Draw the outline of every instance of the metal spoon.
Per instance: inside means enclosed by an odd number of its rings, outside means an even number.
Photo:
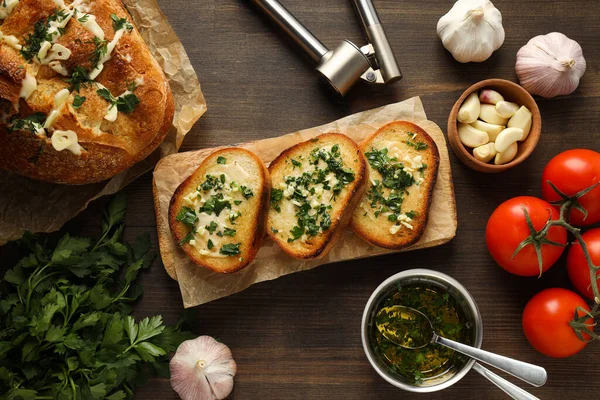
[[[516,400],[540,400],[539,398],[529,393],[523,389],[503,378],[494,373],[483,366],[476,361],[473,366],[474,370],[483,376],[499,388],[512,398]]]
[[[506,372],[536,387],[544,385],[547,379],[547,374],[544,368],[483,350],[439,336],[433,329],[431,322],[426,315],[415,309],[403,306],[396,305],[380,309],[376,317],[376,321],[385,321],[377,324],[377,328],[384,337],[394,343],[404,348],[413,349],[421,348],[431,343],[439,344],[447,347]]]

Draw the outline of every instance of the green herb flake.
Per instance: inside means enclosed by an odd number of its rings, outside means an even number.
[[[115,32],[124,29],[128,31],[130,31],[133,29],[133,25],[125,18],[119,18],[116,14],[112,13],[114,14],[110,14],[111,20],[112,18],[113,28]]]
[[[246,199],[248,199],[253,196],[253,193],[251,189],[245,186],[240,186],[240,190],[242,194],[242,196]]]
[[[108,49],[108,40],[103,40],[95,36],[91,42],[94,44],[95,48],[90,57],[90,61],[92,68],[97,68],[99,64],[101,59],[106,56]]]
[[[226,255],[228,256],[232,256],[240,254],[240,247],[241,243],[236,243],[238,244],[229,243],[231,244],[226,244],[221,247],[219,251],[220,254]]]
[[[208,239],[207,246],[208,250],[212,250],[214,248],[214,244],[211,239]]]
[[[217,159],[217,164],[226,164],[226,158],[222,156],[218,156]]]
[[[215,232],[218,227],[217,223],[215,221],[211,221],[209,225],[205,226],[205,229],[211,234]]]
[[[82,96],[80,96],[76,94],[74,97],[74,99],[72,105],[74,109],[76,109],[80,108],[85,101],[86,99],[86,97]]]
[[[176,217],[176,220],[185,224],[186,225],[191,227],[195,225],[195,224],[198,220],[198,218],[195,211],[191,208],[184,206],[183,206]]]
[[[291,161],[294,169],[295,168],[297,167],[300,168],[302,167],[302,163],[299,161],[295,159],[292,159]]]
[[[235,236],[236,232],[236,230],[228,228],[225,228],[223,232],[223,233],[225,236],[229,236],[231,237]]]
[[[46,119],[46,115],[40,112],[35,113],[23,118],[19,118],[18,116],[14,116],[11,120],[8,126],[9,131],[13,132],[21,130],[29,132],[36,135],[39,129],[43,128],[43,123]]]
[[[68,83],[70,83],[69,91],[75,91],[79,92],[82,85],[85,87],[91,82],[93,81],[89,76],[88,71],[84,68],[80,66],[75,66],[71,75],[71,77],[65,80]]]
[[[104,99],[110,103],[111,103],[111,107],[117,106],[118,111],[128,114],[132,113],[136,109],[140,102],[136,95],[132,93],[125,94],[115,98],[110,92],[107,88],[102,88],[97,90],[97,94]]]
[[[211,195],[209,199],[203,204],[199,211],[204,212],[210,215],[210,214],[214,213],[218,217],[224,209],[231,209],[231,203],[227,200],[225,200],[222,192],[215,195]]]

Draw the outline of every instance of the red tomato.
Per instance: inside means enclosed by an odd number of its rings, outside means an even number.
[[[592,185],[600,180],[600,152],[584,149],[575,149],[562,152],[549,161],[543,172],[542,179],[542,196],[546,201],[553,202],[561,199],[559,195],[551,188],[547,181],[551,181],[562,193],[571,196]],[[600,184],[580,198],[579,203],[589,212],[586,219],[581,211],[572,208],[570,215],[570,223],[576,226],[584,226],[600,222]]]
[[[569,250],[567,261],[567,268],[570,280],[575,287],[580,293],[593,300],[594,298],[593,292],[591,287],[590,270],[585,258],[583,251],[579,243],[575,242]],[[590,254],[592,261],[596,266],[600,265],[600,227],[589,231],[582,235],[582,237]],[[597,278],[598,284],[600,288],[600,278]],[[595,274],[600,277],[600,270]]]
[[[525,336],[531,345],[538,351],[550,357],[561,358],[572,356],[583,349],[588,343],[578,338],[569,323],[573,318],[577,307],[581,307],[589,311],[589,307],[582,297],[571,291],[560,288],[550,288],[536,294],[527,304],[523,312],[522,325]],[[593,319],[589,318],[586,323],[593,323]],[[584,339],[589,339],[589,335],[583,334]],[[578,315],[584,315],[579,310]]]
[[[530,233],[527,225],[523,208],[527,209],[533,225],[536,230],[542,229],[552,213],[552,219],[558,219],[559,215],[558,210],[545,201],[534,197],[524,196],[511,199],[501,204],[491,215],[486,228],[486,244],[491,255],[500,266],[511,273],[522,276],[536,276],[541,274],[534,246],[529,244],[523,248],[513,257],[514,252],[521,242],[527,238]],[[544,243],[541,247],[543,264],[542,273],[549,268],[558,260],[565,248]],[[561,227],[552,227],[548,232],[547,239],[560,243],[565,244],[567,235],[565,229]]]

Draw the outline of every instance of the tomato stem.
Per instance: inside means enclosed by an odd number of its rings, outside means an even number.
[[[574,317],[570,324],[579,339],[583,341],[590,341],[596,339],[600,339],[600,336],[593,332],[593,328],[597,323],[589,324],[586,321],[590,318],[595,319],[600,316],[600,292],[597,280],[597,273],[600,267],[594,264],[585,242],[582,237],[580,229],[570,224],[569,221],[570,212],[574,208],[580,211],[584,216],[584,221],[587,216],[587,210],[579,203],[579,199],[600,184],[600,182],[598,182],[572,196],[569,196],[561,192],[551,181],[547,181],[548,185],[563,199],[550,204],[557,206],[560,205],[560,214],[557,220],[552,219],[552,210],[549,208],[549,216],[543,228],[538,231],[534,227],[527,209],[522,207],[527,225],[531,234],[519,244],[513,254],[513,258],[525,247],[529,245],[533,246],[536,252],[541,276],[543,269],[543,264],[541,248],[543,244],[554,246],[565,246],[564,244],[552,241],[547,238],[549,230],[553,227],[562,227],[573,235],[581,247],[586,261],[589,267],[591,286],[594,297],[594,305],[591,312],[579,306],[575,311]],[[583,334],[589,335],[590,339],[586,339]]]
[[[561,192],[549,179],[546,183],[563,199],[550,204],[556,205],[560,205],[560,216],[558,220],[552,220],[552,213],[545,225],[542,229],[523,241],[540,240],[540,236],[545,237],[551,227],[558,226],[564,228],[573,235],[581,247],[586,261],[589,267],[591,286],[594,297],[594,305],[591,312],[579,306],[575,311],[573,320],[569,322],[579,339],[583,341],[590,341],[596,339],[600,339],[600,336],[594,333],[593,329],[596,323],[588,324],[587,321],[590,318],[595,319],[600,316],[600,291],[598,287],[597,276],[597,272],[600,268],[594,264],[586,244],[582,237],[580,229],[574,226],[569,223],[570,212],[574,208],[581,212],[585,220],[588,214],[586,209],[579,203],[579,199],[600,184],[599,181],[589,187],[582,190],[573,196],[569,196]],[[586,339],[582,333],[588,334],[590,338]],[[525,216],[528,220],[528,215],[525,210]],[[540,271],[541,269],[541,260],[540,262]]]

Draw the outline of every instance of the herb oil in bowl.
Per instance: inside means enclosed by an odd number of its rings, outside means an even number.
[[[468,362],[467,357],[446,347],[434,344],[429,344],[417,349],[408,349],[400,346],[387,339],[380,331],[386,329],[395,329],[413,338],[418,336],[418,330],[426,331],[428,327],[422,327],[407,320],[391,312],[379,312],[383,309],[397,305],[413,308],[428,316],[434,329],[440,336],[467,344],[471,344],[472,328],[463,310],[458,303],[457,299],[442,287],[424,282],[416,282],[399,286],[387,294],[380,302],[376,308],[376,317],[370,331],[372,348],[374,352],[383,364],[387,366],[389,373],[394,375],[413,384],[425,386],[434,385],[452,376]]]

